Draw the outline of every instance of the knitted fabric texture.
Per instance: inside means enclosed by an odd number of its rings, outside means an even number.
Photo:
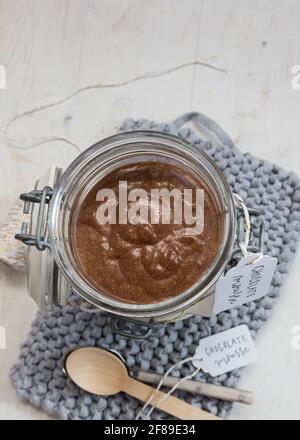
[[[201,338],[223,331],[242,324],[246,324],[254,337],[270,315],[295,250],[300,230],[300,182],[296,176],[268,162],[256,158],[249,154],[242,154],[216,123],[197,113],[188,113],[170,124],[162,124],[144,120],[126,120],[121,129],[123,131],[146,130],[157,130],[173,134],[188,140],[210,155],[225,175],[232,190],[243,198],[249,207],[259,207],[264,215],[266,229],[264,253],[278,258],[278,265],[268,295],[263,298],[207,319],[197,316],[181,321],[162,326],[158,334],[145,341],[127,339],[112,332],[107,315],[100,313],[91,314],[81,310],[79,305],[58,307],[43,316],[38,313],[25,343],[21,348],[18,360],[11,372],[12,381],[20,398],[42,408],[49,413],[63,419],[134,419],[141,405],[137,400],[122,393],[108,397],[100,397],[89,394],[79,389],[63,374],[63,365],[64,355],[72,348],[86,345],[112,348],[122,355],[128,366],[162,374],[173,364],[193,354]],[[178,390],[175,395],[194,405],[224,417],[228,416],[232,403],[189,394]],[[199,372],[197,379],[232,387],[237,385],[242,370],[238,370],[213,378]],[[185,127],[187,121],[193,121],[210,140],[202,141],[192,129]],[[184,376],[192,371],[191,365],[186,365],[172,374],[177,377]],[[153,411],[152,419],[164,419],[170,417],[160,411]],[[72,301],[79,303],[77,296],[73,294]]]

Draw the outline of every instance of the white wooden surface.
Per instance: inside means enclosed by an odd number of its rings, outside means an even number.
[[[114,132],[125,117],[140,117],[168,121],[189,110],[198,110],[217,120],[232,137],[241,149],[277,163],[300,174],[300,92],[291,88],[291,68],[300,62],[300,0],[159,0],[42,0],[0,0],[0,65],[5,65],[7,73],[7,89],[0,92],[0,194],[1,200],[0,221],[5,220],[9,207],[20,192],[31,188],[36,178],[48,168],[50,161],[65,167],[82,150],[101,138]],[[299,376],[300,350],[292,350],[291,343],[293,326],[300,324],[300,296],[298,291],[300,255],[299,251],[274,314],[258,338],[259,362],[246,370],[240,386],[255,391],[255,404],[251,407],[236,405],[232,414],[232,419],[300,418]],[[25,277],[1,265],[0,270],[0,323],[7,329],[7,351],[0,351],[0,418],[21,419],[48,418],[44,413],[20,402],[7,376],[37,309],[26,295]]]

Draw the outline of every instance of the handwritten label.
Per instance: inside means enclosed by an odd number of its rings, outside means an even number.
[[[238,265],[231,269],[222,277],[218,281],[216,285],[213,314],[217,314],[221,312],[241,305],[251,301],[259,299],[267,294],[274,274],[277,263],[277,259],[261,254],[250,254],[239,261]]]
[[[256,348],[250,333],[249,328],[245,325],[241,325],[234,328],[208,337],[201,340],[199,345],[196,350],[194,357],[193,363],[195,367],[200,368],[214,377],[242,367],[255,362],[257,359],[257,353]]]

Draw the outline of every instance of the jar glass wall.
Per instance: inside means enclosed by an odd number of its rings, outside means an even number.
[[[54,193],[50,203],[48,221],[50,246],[56,263],[75,291],[87,300],[103,310],[121,316],[135,318],[149,318],[166,315],[184,310],[212,292],[214,284],[223,272],[231,254],[234,241],[236,224],[234,203],[231,191],[224,177],[212,160],[197,147],[177,137],[157,132],[143,132],[124,133],[105,139],[91,147],[80,155],[65,171]],[[201,179],[212,192],[221,214],[222,226],[221,242],[218,255],[209,268],[194,285],[182,293],[162,302],[150,304],[132,304],[116,300],[95,289],[83,272],[78,262],[73,240],[74,228],[74,223],[82,202],[93,186],[109,173],[123,165],[152,161],[177,165]]]

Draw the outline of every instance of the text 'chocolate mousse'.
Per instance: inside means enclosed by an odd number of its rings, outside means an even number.
[[[79,208],[75,223],[73,242],[79,266],[90,284],[98,291],[119,301],[144,304],[157,303],[175,296],[185,291],[196,283],[206,272],[218,254],[221,240],[221,215],[212,191],[200,178],[182,167],[170,163],[156,162],[141,162],[129,165],[125,165],[111,172],[98,182],[86,196]],[[196,220],[198,211],[196,193],[203,196],[202,229],[199,222],[193,226],[184,215],[188,207]],[[172,197],[167,201],[163,199],[159,205],[159,215],[152,210],[156,198],[150,197],[164,192],[160,190],[167,190],[174,195],[179,189],[183,199]],[[123,189],[126,181],[126,190],[130,195],[125,206],[120,189],[120,181]],[[169,223],[161,218],[165,208],[170,208]],[[184,198],[187,193],[192,190],[195,197],[190,204]],[[115,199],[108,197],[101,200],[105,191],[116,195]],[[125,216],[129,220],[124,222],[124,213],[118,209],[126,206]],[[101,219],[107,210],[107,220],[105,224]],[[142,210],[145,217],[132,215],[132,211],[141,214]],[[146,199],[131,197],[143,193]],[[178,213],[180,206],[183,211]]]

